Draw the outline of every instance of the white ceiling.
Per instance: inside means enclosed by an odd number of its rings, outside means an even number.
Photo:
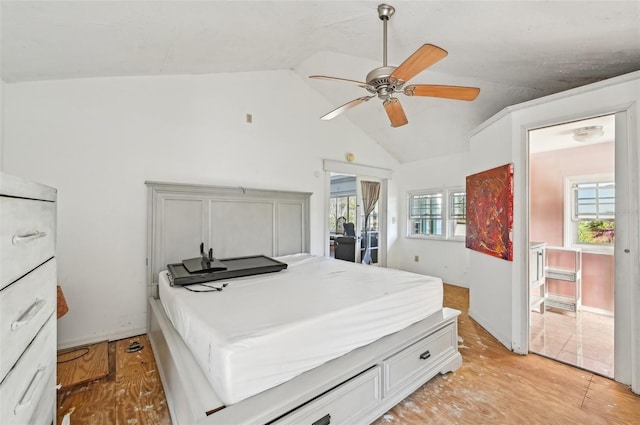
[[[535,153],[582,147],[593,144],[600,143],[615,142],[615,115],[606,115],[547,127],[534,130],[529,133],[530,153]],[[603,135],[582,141],[573,140],[574,131],[586,127],[602,127]]]
[[[382,65],[382,25],[376,10],[379,1],[93,1],[1,1],[1,76],[6,83],[37,80],[137,75],[193,74],[292,69],[327,100],[328,110],[317,110],[318,117],[347,102],[368,93],[362,88],[341,83],[306,79],[309,74],[321,74],[363,81],[370,70]],[[640,69],[640,0],[622,1],[388,1],[397,9],[388,26],[388,65],[398,65],[425,42],[447,49],[449,55],[410,81],[416,83],[476,86],[482,91],[474,102],[400,96],[410,124],[392,129],[379,100],[375,98],[339,116],[336,120],[350,120],[402,162],[465,151],[470,131],[503,107]]]

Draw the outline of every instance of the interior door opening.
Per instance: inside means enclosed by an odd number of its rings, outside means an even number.
[[[363,193],[363,188],[367,188],[372,184],[380,184],[380,180],[373,178],[364,178],[354,175],[338,173],[330,173],[330,192],[328,206],[329,256],[341,260],[360,263],[364,262],[370,265],[379,265],[380,229],[380,222],[379,203],[377,197],[369,201],[368,195]]]
[[[614,303],[615,271],[614,253],[616,228],[615,211],[616,200],[615,181],[615,114],[612,114],[529,131],[529,306],[529,351],[612,378],[614,374],[615,341],[614,334],[615,307]]]

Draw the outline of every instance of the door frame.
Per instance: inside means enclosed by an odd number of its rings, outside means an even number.
[[[324,222],[323,226],[325,242],[324,255],[329,257],[330,253],[329,241],[326,236],[329,232],[328,224],[329,220],[329,201],[331,189],[331,183],[330,179],[331,173],[340,173],[353,175],[360,179],[373,178],[381,180],[380,193],[380,197],[378,202],[379,224],[378,257],[378,266],[387,267],[387,232],[388,228],[387,224],[388,198],[388,181],[392,175],[392,170],[378,167],[356,164],[325,159],[323,162],[323,170],[325,173],[325,193],[323,218]]]
[[[524,252],[528,252],[530,221],[530,158],[529,131],[541,128],[603,115],[615,115],[615,179],[617,193],[619,185],[626,194],[626,200],[623,211],[618,211],[618,202],[616,199],[616,227],[624,236],[616,239],[615,269],[614,344],[614,379],[619,382],[630,385],[634,393],[640,393],[640,363],[637,359],[640,354],[640,289],[634,282],[638,277],[637,264],[627,250],[637,258],[637,253],[640,246],[637,223],[639,186],[637,173],[638,159],[638,142],[631,135],[636,105],[628,104],[612,108],[596,110],[522,126],[525,182],[526,191],[524,213],[526,217],[525,236],[523,241],[526,245]],[[521,346],[523,355],[529,352],[530,317],[528,280],[521,305]],[[528,278],[529,260],[528,255],[525,263],[526,277]]]

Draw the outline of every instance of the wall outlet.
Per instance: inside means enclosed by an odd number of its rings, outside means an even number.
[[[419,256],[415,255],[417,256],[414,256],[414,262],[419,262]]]

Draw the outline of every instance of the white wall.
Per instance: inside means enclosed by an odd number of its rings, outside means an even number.
[[[146,180],[252,187],[313,192],[311,203],[311,253],[322,254],[325,242],[324,225],[325,182],[321,159],[343,160],[346,152],[354,152],[358,163],[393,169],[398,165],[374,142],[344,119],[321,121],[317,118],[332,107],[291,71],[190,76],[107,78],[8,84],[4,86],[4,171],[58,188],[58,277],[70,307],[69,313],[59,320],[59,348],[98,340],[118,338],[146,332],[146,293],[145,270],[146,242]],[[253,125],[245,122],[246,113],[253,114]]]
[[[630,163],[632,188],[628,193],[632,203],[628,213],[632,224],[631,233],[637,234],[640,193],[638,186],[640,115],[637,105],[640,100],[640,73],[635,73],[507,108],[479,127],[470,138],[470,152],[404,164],[396,169],[389,197],[389,266],[442,277],[445,282],[470,287],[470,316],[490,332],[507,347],[521,353],[526,353],[528,340],[527,314],[527,220],[526,139],[527,129],[628,109],[628,127],[629,139],[628,156]],[[514,229],[513,233],[514,261],[510,262],[466,249],[463,243],[456,242],[410,239],[406,237],[407,192],[412,190],[465,185],[465,176],[509,163],[514,163]],[[633,275],[616,299],[624,301],[632,321],[630,334],[616,350],[616,364],[623,364],[622,375],[633,375],[635,393],[640,389],[640,295],[639,257],[631,255]],[[630,244],[632,253],[640,252],[637,235]],[[419,263],[413,261],[415,255],[420,257]]]
[[[407,238],[408,204],[407,193],[414,190],[465,187],[465,179],[469,165],[469,153],[464,153],[408,163],[399,167],[394,174],[393,182],[397,189],[393,196],[393,204],[389,207],[390,214],[394,214],[389,223],[389,243],[388,266],[419,273],[441,277],[444,282],[468,288],[469,250],[465,249],[465,241],[443,241],[412,238]],[[415,256],[419,256],[419,262],[414,261]]]
[[[640,162],[640,150],[637,145],[640,132],[640,113],[636,105],[640,100],[640,72],[628,75],[539,99],[509,108],[491,120],[471,137],[471,155],[473,162],[470,173],[490,168],[509,162],[514,162],[514,226],[513,231],[514,261],[510,263],[477,253],[472,253],[469,270],[470,282],[470,316],[494,334],[503,344],[517,352],[526,353],[528,340],[526,317],[528,309],[526,293],[527,289],[527,210],[528,194],[525,175],[527,158],[526,133],[528,129],[624,110],[628,111],[628,120],[623,124],[628,134],[628,144],[624,146],[625,155],[616,154],[616,160],[629,161],[628,184],[622,185],[625,190],[617,190],[617,196],[628,196],[632,205],[628,211],[616,211],[630,218],[630,251],[635,255],[618,253],[631,263],[629,280],[616,285],[616,378],[628,383],[633,370],[635,392],[640,390],[640,315],[640,292],[638,226],[638,212],[640,193],[638,178],[638,166]],[[624,309],[631,323],[631,331],[623,338],[619,338],[618,316]]]
[[[4,105],[4,85],[5,85],[4,81],[0,80],[0,171],[3,171],[2,163],[3,153],[3,121],[4,113],[3,115]]]
[[[511,336],[512,331],[511,326],[512,313],[511,306],[511,292],[499,290],[500,282],[510,278],[513,264],[521,261],[522,255],[518,247],[514,247],[514,263],[470,250],[470,300],[469,315],[477,321],[505,345],[510,346]],[[508,115],[487,126],[484,131],[472,137],[470,158],[473,158],[467,171],[469,175],[510,163],[512,162],[512,149],[503,135],[511,131],[511,119]],[[520,175],[522,168],[514,166],[514,178]]]

